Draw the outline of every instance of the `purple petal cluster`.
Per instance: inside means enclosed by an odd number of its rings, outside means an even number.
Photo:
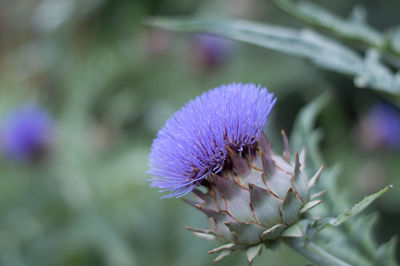
[[[1,145],[2,151],[7,158],[17,161],[24,161],[30,159],[39,154],[46,149],[50,141],[52,133],[52,125],[51,120],[47,112],[38,106],[33,104],[28,104],[10,113],[4,120],[1,131]]]
[[[152,186],[160,188],[162,192],[170,192],[165,197],[180,197],[191,191],[205,178],[211,173],[216,173],[221,170],[228,155],[227,146],[238,152],[247,146],[255,143],[264,127],[276,100],[273,94],[268,92],[266,88],[252,84],[233,83],[235,84],[223,85],[207,92],[189,102],[172,116],[158,133],[157,137],[153,143],[150,158],[150,169],[149,173],[155,176],[151,180]]]

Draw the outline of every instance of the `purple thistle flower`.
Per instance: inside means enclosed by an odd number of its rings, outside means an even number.
[[[28,104],[16,110],[7,117],[3,123],[1,135],[1,147],[5,156],[10,159],[16,161],[24,161],[35,158],[37,156],[41,155],[48,147],[51,141],[52,129],[52,125],[51,120],[47,112],[40,108],[40,107],[33,104]]]
[[[227,146],[236,152],[240,152],[250,145],[254,144],[259,137],[264,127],[276,100],[273,95],[259,85],[235,83],[234,84],[224,85],[204,93],[200,96],[189,102],[172,116],[158,133],[157,137],[154,141],[149,159],[150,163],[150,169],[149,173],[156,176],[149,180],[153,187],[158,187],[163,192],[170,192],[167,198],[183,196],[194,189],[204,179],[211,173],[218,173],[223,167],[228,155]]]
[[[393,106],[387,103],[380,103],[374,105],[370,111],[367,117],[362,120],[360,130],[360,138],[363,146],[369,149],[389,148],[394,149],[400,149],[400,112]]]
[[[232,49],[230,41],[226,39],[216,36],[205,34],[197,34],[194,40],[194,44],[191,50],[191,54],[194,62],[197,66],[203,69],[212,69],[220,65],[228,59]]]

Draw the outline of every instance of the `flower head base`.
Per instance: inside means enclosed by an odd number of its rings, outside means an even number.
[[[257,142],[249,147],[249,151],[243,154],[231,152],[229,163],[219,174],[211,174],[212,178],[207,180],[204,185],[208,190],[204,193],[197,189],[193,190],[195,201],[184,199],[188,204],[193,206],[207,215],[210,229],[199,229],[187,227],[187,229],[195,232],[198,236],[216,239],[225,244],[208,253],[220,253],[216,260],[221,259],[232,252],[246,250],[250,264],[264,245],[268,247],[274,244],[276,239],[283,237],[302,237],[302,230],[296,223],[305,212],[319,204],[321,200],[310,198],[309,191],[314,185],[321,172],[322,168],[309,180],[303,171],[305,164],[305,149],[300,154],[296,153],[294,162],[290,157],[290,151],[287,138],[283,131],[285,149],[282,156],[274,153],[270,143],[262,132]]]
[[[8,159],[15,161],[25,161],[34,159],[41,155],[48,147],[51,141],[52,131],[52,125],[50,117],[44,110],[37,106],[29,103],[28,105],[24,106],[10,114],[5,120],[2,126],[1,139],[1,147],[4,154]]]
[[[241,153],[256,142],[262,132],[275,101],[272,93],[268,93],[267,89],[251,84],[238,84],[224,85],[207,92],[186,104],[182,109],[176,112],[159,132],[153,143],[150,158],[150,173],[155,176],[151,181],[153,185],[171,193],[165,197],[180,197],[191,191],[210,175],[219,173],[223,168],[230,151]]]

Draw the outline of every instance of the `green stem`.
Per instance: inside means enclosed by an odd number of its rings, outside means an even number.
[[[312,242],[310,241],[306,241],[301,238],[285,238],[283,242],[292,248],[312,262],[318,265],[331,266],[351,266],[351,265],[343,261],[322,249]]]

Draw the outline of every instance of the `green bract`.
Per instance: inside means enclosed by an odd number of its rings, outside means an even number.
[[[230,156],[224,166],[223,170],[217,174],[211,174],[203,184],[207,189],[206,194],[195,188],[194,192],[196,201],[186,200],[185,201],[203,212],[208,216],[210,229],[201,229],[187,228],[190,230],[195,231],[197,235],[209,238],[215,238],[225,245],[215,249],[209,253],[221,252],[218,260],[237,250],[246,250],[250,263],[262,248],[260,244],[264,244],[268,247],[278,238],[286,236],[292,237],[302,232],[295,230],[297,225],[293,226],[305,212],[322,201],[310,196],[309,190],[314,185],[323,167],[310,179],[303,173],[305,162],[305,150],[303,149],[300,155],[296,153],[295,161],[291,161],[289,146],[286,136],[283,131],[285,149],[282,156],[274,153],[269,142],[263,133],[259,139],[254,145],[240,153],[230,152]]]

